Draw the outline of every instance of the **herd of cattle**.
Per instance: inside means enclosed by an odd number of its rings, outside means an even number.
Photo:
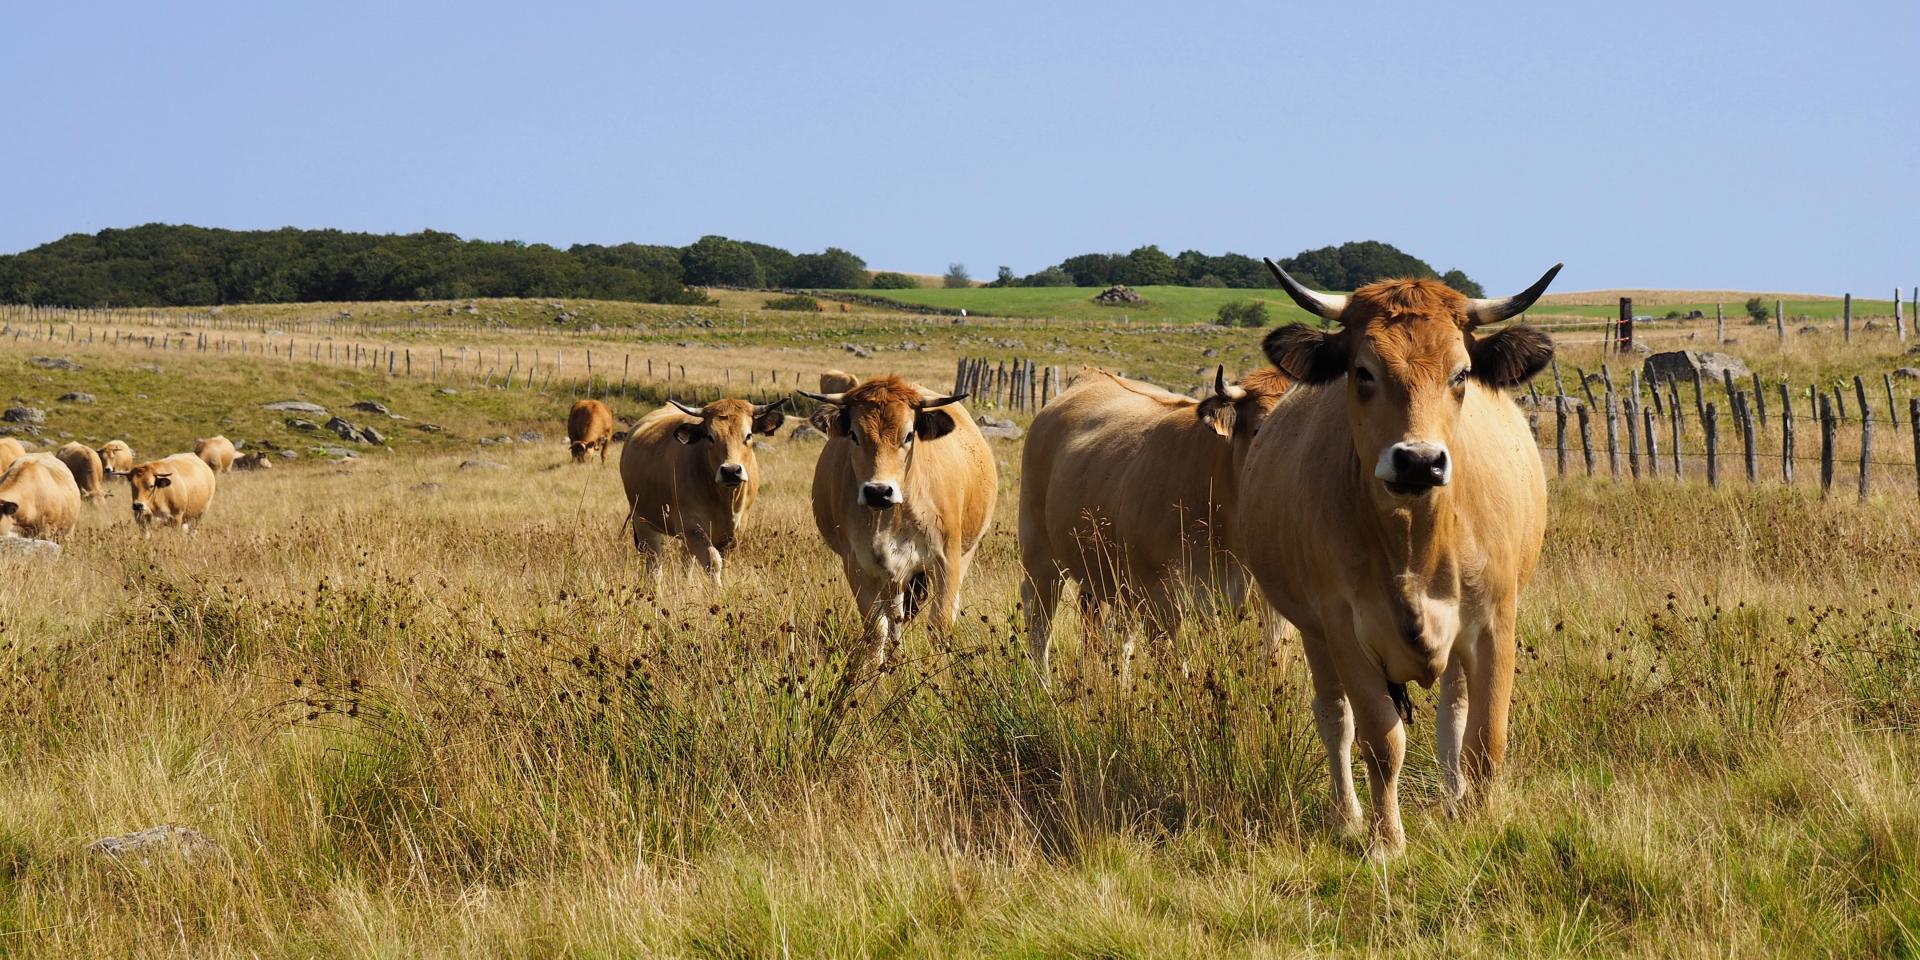
[[[1049,636],[1064,581],[1074,579],[1093,649],[1113,608],[1139,611],[1155,636],[1170,636],[1192,602],[1246,607],[1257,584],[1271,639],[1289,621],[1298,632],[1314,687],[1312,710],[1330,762],[1334,818],[1355,832],[1364,824],[1350,766],[1356,738],[1370,783],[1372,848],[1390,854],[1404,845],[1396,792],[1411,711],[1406,684],[1437,685],[1437,746],[1449,802],[1464,802],[1502,763],[1514,672],[1516,605],[1545,539],[1545,470],[1511,392],[1550,362],[1552,341],[1523,324],[1482,335],[1478,328],[1519,315],[1542,294],[1560,267],[1511,299],[1470,299],[1434,280],[1384,280],[1344,297],[1311,292],[1268,261],[1283,290],[1328,326],[1288,325],[1269,332],[1262,345],[1272,366],[1230,384],[1221,371],[1200,400],[1087,367],[1032,422],[1023,451],[1017,522],[1025,625],[1035,666],[1047,676]],[[990,447],[961,401],[891,376],[861,381],[835,370],[824,375],[810,422],[828,436],[813,472],[812,511],[820,536],[840,561],[865,627],[855,666],[878,667],[922,607],[940,637],[953,629],[968,568],[991,523],[999,479]],[[784,404],[723,399],[697,407],[673,401],[632,426],[618,460],[633,542],[657,577],[674,542],[716,583],[760,481],[752,442],[781,429]],[[124,442],[29,455],[12,438],[0,438],[0,536],[59,537],[74,525],[84,500],[102,501],[105,477],[126,476],[137,522],[189,528],[208,509],[219,473],[270,464],[263,454],[241,459],[223,436],[139,465]],[[619,439],[611,410],[597,400],[579,401],[567,419],[572,459],[584,463]]]
[[[189,530],[207,510],[216,489],[215,475],[235,469],[271,469],[272,461],[264,452],[240,456],[232,442],[222,435],[197,440],[194,451],[136,464],[133,451],[123,440],[111,440],[97,449],[73,441],[50,453],[28,453],[18,439],[0,436],[0,537],[58,540],[68,534],[79,520],[83,503],[105,504],[105,481],[116,476],[128,478],[133,518],[149,535],[154,524]]]
[[[1268,261],[1283,290],[1328,326],[1288,325],[1269,332],[1262,347],[1273,366],[1230,384],[1221,370],[1201,400],[1087,367],[1033,420],[1023,451],[1018,523],[1024,620],[1034,663],[1045,678],[1051,628],[1064,581],[1074,579],[1090,639],[1097,639],[1112,608],[1140,611],[1156,636],[1170,635],[1191,602],[1246,606],[1254,581],[1274,639],[1288,621],[1298,632],[1314,687],[1312,710],[1329,757],[1334,819],[1353,833],[1370,821],[1372,850],[1386,855],[1405,845],[1396,794],[1412,707],[1405,685],[1437,686],[1437,748],[1449,803],[1466,802],[1503,761],[1514,671],[1517,600],[1539,557],[1546,521],[1546,479],[1532,436],[1511,394],[1551,361],[1551,339],[1522,324],[1483,334],[1479,328],[1520,315],[1547,289],[1559,266],[1514,298],[1471,299],[1434,280],[1384,280],[1342,297],[1310,291]],[[828,436],[813,473],[812,510],[820,536],[840,561],[865,627],[857,665],[880,665],[917,611],[929,606],[932,631],[944,637],[959,614],[962,584],[992,516],[999,478],[989,446],[958,396],[943,396],[893,376],[860,381],[834,370],[824,376],[811,422]],[[781,428],[784,406],[724,398],[699,408],[673,401],[634,425],[618,460],[634,544],[658,574],[665,549],[677,540],[715,584],[760,480],[751,441]],[[596,400],[579,401],[568,418],[574,461],[602,458],[616,437],[612,412]],[[1373,816],[1363,818],[1350,767],[1356,738],[1369,782]]]

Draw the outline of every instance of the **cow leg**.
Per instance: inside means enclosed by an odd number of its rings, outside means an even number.
[[[1291,623],[1270,605],[1262,602],[1259,607],[1263,635],[1267,650],[1268,664],[1277,669],[1283,662],[1286,648],[1291,638],[1298,634]]]
[[[1152,583],[1148,590],[1143,627],[1147,632],[1153,655],[1164,661],[1177,654],[1176,639],[1183,620],[1183,585],[1177,573],[1170,573]],[[1179,665],[1183,675],[1191,675],[1190,665],[1183,656]]]
[[[1031,658],[1044,686],[1050,682],[1049,658],[1051,633],[1062,583],[1059,573],[1051,563],[1045,563],[1039,571],[1029,567],[1021,586],[1022,607]]]
[[[722,586],[722,572],[724,561],[720,551],[713,544],[705,531],[698,528],[693,528],[684,533],[685,545],[695,564],[699,566],[710,579],[713,587],[717,590]]]
[[[1358,832],[1362,825],[1362,816],[1356,793],[1352,765],[1354,734],[1354,719],[1346,694],[1323,641],[1319,637],[1302,633],[1303,649],[1314,689],[1312,708],[1317,728],[1327,753],[1331,780],[1330,818],[1336,831],[1350,835]]]
[[[870,577],[857,570],[849,562],[847,574],[863,623],[863,630],[860,649],[851,660],[851,666],[856,673],[868,666],[877,669],[884,665],[893,628],[892,619],[896,602],[901,600],[900,592],[884,579]]]
[[[1355,644],[1333,651],[1335,663],[1353,711],[1360,755],[1367,773],[1373,814],[1370,854],[1378,859],[1396,855],[1405,849],[1404,831],[1398,805],[1398,779],[1403,765],[1406,731],[1382,670]]]
[[[1469,694],[1466,662],[1461,645],[1457,645],[1439,682],[1437,711],[1436,752],[1442,775],[1445,798],[1451,811],[1467,796],[1468,786],[1462,776],[1461,764],[1463,739],[1465,735],[1469,716]]]
[[[664,585],[666,540],[662,534],[636,519],[633,524],[633,538],[635,547],[641,558],[643,574],[651,576],[656,594],[660,592]]]
[[[971,551],[946,558],[944,562],[931,572],[933,580],[933,606],[931,624],[936,637],[942,640],[950,639],[953,627],[959,616],[962,594],[962,587],[973,557]]]
[[[1498,604],[1488,624],[1469,640],[1475,648],[1466,665],[1468,711],[1462,756],[1465,776],[1470,787],[1483,792],[1504,761],[1516,654],[1516,602],[1509,597]]]

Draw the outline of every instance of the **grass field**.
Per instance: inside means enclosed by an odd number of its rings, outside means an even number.
[[[334,363],[0,339],[8,396],[47,409],[42,439],[128,437],[142,454],[168,453],[213,430],[303,454],[271,474],[230,475],[194,537],[135,539],[123,487],[87,517],[58,562],[0,564],[0,956],[1280,956],[1920,956],[1920,511],[1910,491],[1822,501],[1809,490],[1556,480],[1542,569],[1522,603],[1512,763],[1487,807],[1460,821],[1441,813],[1430,692],[1414,691],[1419,712],[1404,778],[1409,853],[1381,867],[1323,827],[1327,781],[1298,656],[1267,664],[1255,623],[1199,619],[1123,691],[1066,618],[1053,691],[1039,688],[1019,651],[1013,506],[1020,445],[995,441],[1003,496],[952,644],[937,648],[914,626],[898,670],[844,693],[832,681],[858,626],[840,575],[813,530],[807,499],[816,444],[779,438],[762,446],[762,499],[721,592],[676,579],[653,595],[619,529],[623,509],[613,468],[567,466],[561,421],[572,393],[435,384]],[[419,304],[230,308],[224,316],[285,324],[291,336],[406,344],[417,360],[455,346],[677,357],[702,385],[751,367],[947,373],[961,352],[1101,362],[1174,378],[1255,355],[1258,332],[1155,324],[931,321],[868,313],[794,317],[749,309],[568,304],[587,319],[553,325],[546,303],[486,301],[472,315]],[[410,421],[375,422],[397,439],[342,465],[260,403],[296,397],[329,406],[377,398]],[[1840,349],[1835,335],[1732,345],[1768,376],[1835,377],[1906,361],[1890,334]],[[204,830],[223,853],[202,863],[114,864],[82,850],[91,839],[163,822]],[[853,360],[842,339],[927,345]],[[1569,342],[1561,364],[1596,366],[1598,348]],[[26,358],[71,355],[83,370],[43,370]],[[94,393],[96,404],[55,403],[69,389]],[[541,442],[479,443],[533,430]],[[459,469],[478,457],[507,469]]]

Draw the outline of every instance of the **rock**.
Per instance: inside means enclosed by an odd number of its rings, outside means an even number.
[[[0,420],[7,422],[16,423],[38,424],[44,422],[45,415],[43,410],[36,408],[20,406],[7,408],[0,416]]]
[[[475,459],[463,461],[459,466],[459,470],[506,470],[510,469],[507,464],[496,461]]]
[[[1920,379],[1920,368],[1910,367],[1901,367],[1892,371],[1892,376],[1897,379]]]
[[[1635,340],[1632,345],[1632,351],[1637,354],[1643,356],[1649,355],[1653,352],[1651,347],[1646,342],[1639,340]]]
[[[188,827],[167,824],[116,836],[105,837],[88,844],[87,851],[118,860],[134,860],[144,862],[158,856],[171,856],[190,862],[204,859],[220,853],[217,845],[203,833]]]
[[[71,392],[61,395],[58,399],[59,402],[68,403],[91,404],[96,402],[96,398],[92,394],[83,392]]]
[[[1092,302],[1102,305],[1118,305],[1144,303],[1146,299],[1125,285],[1114,285],[1104,290],[1092,298]]]
[[[1005,439],[1014,440],[1018,439],[1023,435],[1023,431],[1020,427],[1012,425],[1004,426],[981,426],[980,431],[983,437],[990,439]]]
[[[1728,354],[1687,350],[1657,353],[1647,357],[1643,367],[1643,377],[1649,384],[1672,380],[1691,381],[1696,370],[1704,384],[1711,385],[1723,382],[1723,372],[1730,372],[1736,380],[1750,377],[1751,373],[1743,361]]]
[[[0,558],[19,557],[30,559],[56,559],[61,555],[62,549],[59,543],[48,540],[7,537],[2,537],[0,541]]]
[[[1803,335],[1810,335],[1819,334],[1821,331],[1819,327],[1811,324],[1800,327],[1796,332]]]
[[[1217,356],[1218,351],[1214,348],[1209,347],[1203,350],[1201,354],[1204,357],[1211,358]]]
[[[414,428],[423,432],[434,433],[442,432],[443,428],[437,424],[424,422],[414,424]]]
[[[1863,325],[1863,330],[1867,332],[1875,332],[1887,329],[1888,326],[1876,320],[1867,320]]]
[[[305,401],[293,400],[284,400],[263,405],[263,409],[275,411],[294,412],[316,415],[326,415],[329,411],[323,406]]]
[[[371,400],[364,400],[352,404],[350,409],[383,415],[390,415],[389,409],[379,402]]]
[[[444,488],[444,484],[437,482],[424,482],[411,485],[408,489],[413,492],[424,493],[439,491]]]
[[[545,439],[543,434],[538,431],[525,431],[519,435],[518,439],[520,443],[537,444],[542,443]]]
[[[857,358],[867,359],[871,357],[871,352],[864,347],[853,344],[842,344],[842,348]]]
[[[443,396],[453,396],[458,395],[459,391],[457,389],[449,387],[440,387],[434,392],[438,395]]]
[[[284,423],[290,428],[305,431],[312,431],[320,429],[319,425],[312,421],[300,418],[288,418]]]
[[[82,366],[70,358],[45,356],[33,356],[28,361],[31,365],[45,369],[55,369],[73,371],[81,370]]]
[[[291,449],[286,449],[281,451],[280,452],[280,456],[284,459],[290,460],[297,459],[299,455],[297,452]]]
[[[1598,387],[1604,387],[1606,383],[1606,377],[1598,373],[1590,373],[1585,375],[1584,379],[1584,383],[1589,386]]]
[[[1916,345],[1910,348],[1905,352],[1910,356],[1920,356],[1920,345]]]
[[[347,460],[358,459],[358,454],[354,451],[346,448],[330,446],[321,448],[324,455],[338,459],[345,459]]]
[[[362,428],[342,418],[336,416],[326,421],[325,428],[333,432],[342,439],[352,442],[366,442]]]
[[[360,428],[360,436],[366,442],[375,445],[385,445],[386,439],[383,434],[379,433],[376,429],[371,426],[364,426]]]
[[[790,433],[788,439],[794,441],[813,442],[826,440],[826,435],[809,424],[802,422]]]

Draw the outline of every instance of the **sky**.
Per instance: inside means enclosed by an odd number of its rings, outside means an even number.
[[[1077,253],[1144,246],[1279,256],[1347,240],[1378,239],[1509,293],[1565,260],[1556,289],[1671,288],[1873,293],[1920,283],[1920,3],[1148,3],[793,4],[702,0],[686,3],[36,3],[0,1],[0,252],[15,252],[70,234],[158,221],[244,229],[290,226],[392,232],[440,229],[467,237],[549,243],[687,243],[713,233],[806,251],[845,246],[878,268],[938,274],[954,261],[987,278],[1002,264],[1024,275]]]

